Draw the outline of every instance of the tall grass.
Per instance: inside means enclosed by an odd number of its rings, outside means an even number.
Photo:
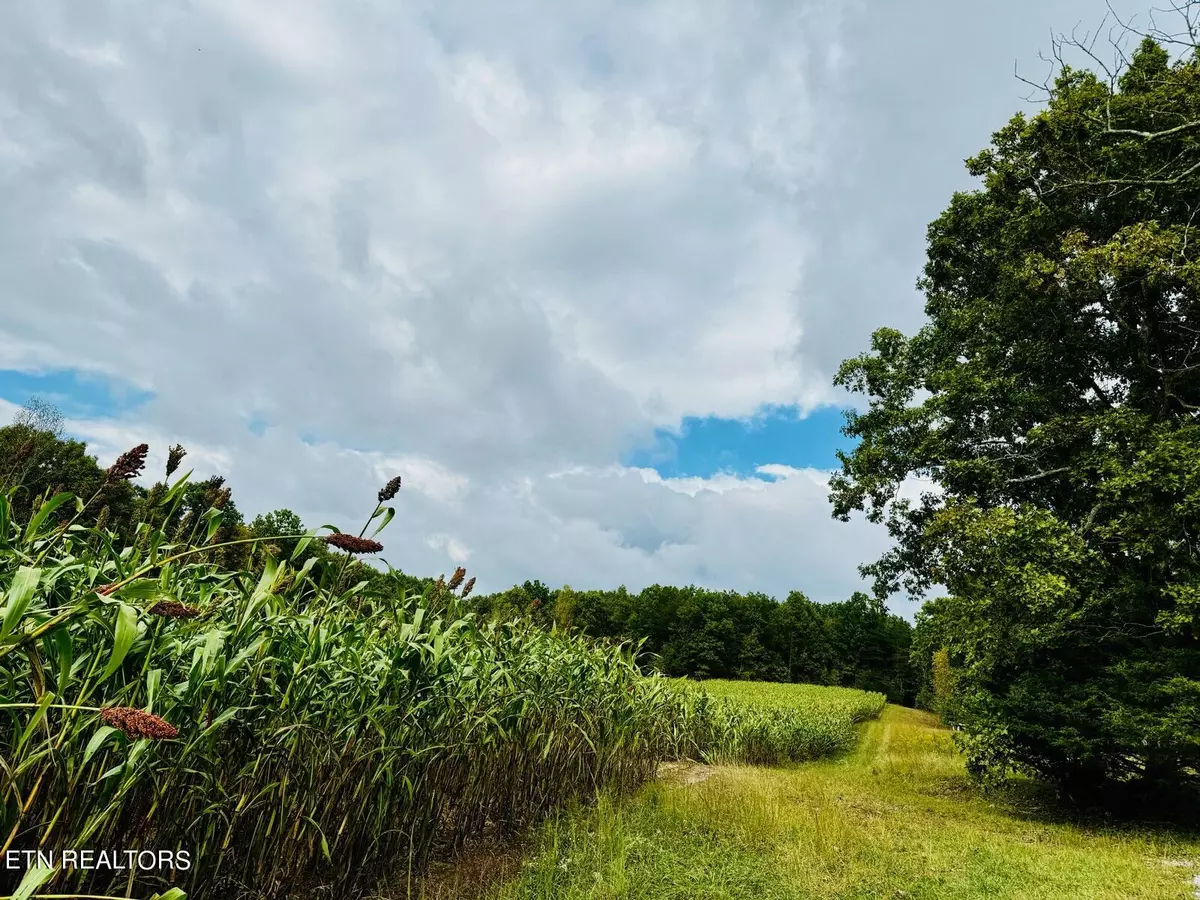
[[[27,522],[13,521],[9,499],[0,494],[0,832],[0,850],[88,848],[188,850],[192,868],[171,872],[59,872],[42,888],[53,893],[135,894],[181,887],[193,898],[275,897],[320,883],[339,896],[351,896],[384,868],[419,870],[436,848],[458,846],[490,824],[502,830],[521,828],[568,798],[637,785],[672,748],[664,728],[679,701],[663,680],[641,678],[630,654],[521,624],[481,625],[471,617],[401,596],[364,596],[362,583],[339,593],[317,579],[311,566],[270,559],[258,580],[196,560],[210,557],[221,513],[210,509],[193,541],[177,542],[145,522],[131,546],[115,546],[113,533],[54,523],[54,511],[86,504],[67,495],[54,496]],[[159,724],[149,731],[162,739],[140,738],[104,709],[115,707]],[[179,501],[183,479],[158,497],[165,513]],[[380,505],[372,516],[386,523],[393,515]]]

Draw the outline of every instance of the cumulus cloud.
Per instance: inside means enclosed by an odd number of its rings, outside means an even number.
[[[993,9],[941,0],[913,9],[901,4],[716,0],[355,3],[334,0],[46,3],[14,6],[0,35],[0,281],[0,369],[68,368],[120,378],[155,395],[122,418],[71,423],[104,456],[142,440],[186,443],[201,473],[224,473],[245,510],[291,506],[308,520],[346,522],[393,470],[407,477],[395,564],[423,573],[468,559],[491,587],[530,577],[579,585],[690,581],[782,593],[793,586],[830,600],[858,586],[855,565],[884,545],[878,530],[830,521],[822,473],[765,467],[760,478],[663,479],[613,462],[685,416],[747,417],[767,403],[808,409],[839,399],[829,381],[838,360],[861,349],[874,326],[918,324],[921,304],[909,287],[920,263],[922,228],[963,181],[960,163],[1020,101],[1011,58],[1033,58],[1050,24],[1068,27],[1092,9],[1081,0],[1024,1]]]

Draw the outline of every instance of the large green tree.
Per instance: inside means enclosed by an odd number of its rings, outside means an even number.
[[[868,569],[881,596],[903,589],[918,595],[940,583],[954,596],[933,618],[954,672],[955,706],[973,769],[983,775],[1017,767],[1056,779],[1076,793],[1121,782],[1172,784],[1195,780],[1200,769],[1200,214],[1200,63],[1192,52],[1174,63],[1156,42],[1145,39],[1118,80],[1063,66],[1040,113],[1015,116],[967,166],[983,186],[957,195],[930,228],[923,288],[929,323],[910,338],[888,328],[874,333],[871,351],[842,365],[837,382],[870,398],[867,411],[849,414],[846,433],[861,440],[830,485],[835,515],[844,519],[857,509],[889,525],[895,548]],[[901,500],[901,486],[925,477],[930,488],[916,501]]]

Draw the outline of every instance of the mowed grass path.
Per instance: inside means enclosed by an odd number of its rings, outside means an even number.
[[[1056,821],[1050,810],[1040,808],[1033,791],[1016,789],[1001,799],[983,797],[969,785],[948,731],[925,713],[889,705],[878,720],[864,724],[858,748],[837,759],[778,768],[718,767],[702,783],[653,783],[632,799],[572,811],[546,827],[524,867],[506,882],[481,893],[491,900],[635,900],[790,900],[794,898],[950,898],[956,900],[1018,898],[1166,898],[1192,900],[1200,867],[1200,840],[1170,830]],[[434,893],[440,897],[480,896],[480,892],[442,882]]]

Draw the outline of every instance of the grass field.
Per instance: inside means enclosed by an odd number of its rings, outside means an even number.
[[[948,732],[926,713],[889,706],[879,719],[863,724],[857,749],[834,759],[775,768],[716,767],[703,782],[655,782],[625,804],[609,800],[562,815],[539,833],[524,861],[510,857],[492,861],[512,876],[486,890],[445,879],[426,895],[439,898],[483,896],[490,900],[794,900],[802,898],[912,898],[956,900],[1170,898],[1191,900],[1200,868],[1200,840],[1171,830],[1065,820],[1028,785],[1017,785],[1006,796],[988,799],[970,787]]]

